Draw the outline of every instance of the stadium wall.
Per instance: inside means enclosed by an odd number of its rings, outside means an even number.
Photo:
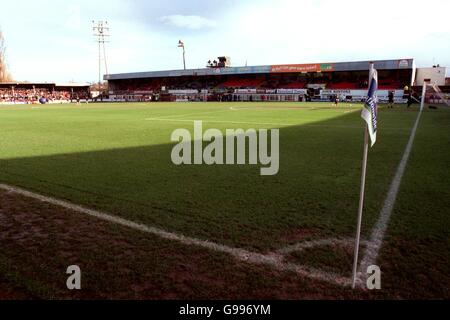
[[[445,86],[446,84],[446,68],[444,67],[434,67],[430,68],[418,68],[417,70],[416,85],[420,86],[421,85],[423,84],[425,80],[428,80],[430,83],[435,84],[439,86]]]

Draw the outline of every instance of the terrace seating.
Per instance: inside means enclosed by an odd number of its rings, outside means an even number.
[[[218,85],[218,87],[233,88],[257,88],[262,84],[264,80],[260,79],[233,79],[224,82]]]
[[[341,82],[337,83],[331,83],[328,85],[327,86],[328,89],[342,90],[357,89],[357,85],[356,83],[346,82]]]
[[[297,82],[292,82],[282,86],[284,87],[282,88],[289,89],[304,89],[306,86],[306,82],[305,82],[295,81]]]
[[[381,90],[389,90],[402,89],[404,86],[399,81],[390,79],[379,79],[379,84],[378,88]]]

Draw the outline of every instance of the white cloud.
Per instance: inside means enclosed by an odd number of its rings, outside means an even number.
[[[193,15],[170,15],[168,16],[164,16],[159,18],[159,20],[167,25],[174,26],[180,28],[185,28],[193,30],[197,30],[205,28],[211,28],[217,25],[215,21],[208,19],[204,17]]]

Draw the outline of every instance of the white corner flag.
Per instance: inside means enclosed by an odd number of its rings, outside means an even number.
[[[374,64],[370,63],[368,96],[362,111],[361,117],[363,118],[366,123],[364,138],[364,147],[362,167],[360,197],[358,211],[358,218],[356,235],[355,240],[355,247],[353,267],[353,272],[352,287],[355,288],[357,280],[357,270],[359,250],[363,208],[364,204],[365,184],[366,173],[367,165],[369,137],[371,141],[371,146],[375,145],[377,132],[377,99],[378,81],[377,72],[374,68]]]
[[[377,99],[378,81],[377,70],[371,67],[369,79],[369,84],[368,97],[362,111],[361,117],[364,119],[367,124],[372,147],[376,143],[377,124]]]

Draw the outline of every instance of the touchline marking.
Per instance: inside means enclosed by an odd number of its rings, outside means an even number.
[[[227,112],[231,111],[228,109],[224,109],[226,110],[218,110],[210,111],[198,112],[186,114],[177,115],[160,117],[152,118],[149,119],[157,120],[162,118],[167,119],[177,118],[182,117],[199,115],[210,114],[223,112]]]
[[[296,124],[289,124],[283,123],[285,124],[277,123],[253,122],[233,121],[215,120],[200,120],[206,123],[236,124],[240,124],[261,125],[282,126],[292,126]],[[199,120],[182,119],[154,118],[153,118],[147,118],[146,121],[156,121],[177,122],[194,122]]]
[[[382,245],[389,221],[393,211],[402,178],[404,174],[414,141],[419,123],[423,111],[419,111],[417,118],[411,132],[409,140],[407,144],[403,155],[391,184],[383,206],[380,212],[380,215],[376,224],[372,232],[370,240],[367,244],[365,252],[358,271],[357,280],[357,284],[364,287],[364,282],[362,278],[363,274],[365,274],[368,267],[372,265],[375,265]]]
[[[252,108],[246,107],[240,107],[232,106],[231,105],[230,110],[235,111],[248,110],[252,110]]]
[[[342,286],[351,286],[351,280],[347,277],[343,277],[337,274],[329,272],[325,272],[317,269],[283,261],[283,256],[277,253],[264,254],[253,252],[243,249],[230,247],[205,240],[189,237],[176,233],[138,223],[113,215],[91,209],[62,200],[42,195],[17,187],[4,184],[0,184],[0,189],[44,202],[48,203],[91,216],[108,222],[113,223],[151,234],[155,235],[161,238],[179,242],[185,245],[192,245],[205,248],[217,252],[227,253],[239,261],[253,264],[269,266],[279,271],[288,271],[297,273],[298,275]]]

